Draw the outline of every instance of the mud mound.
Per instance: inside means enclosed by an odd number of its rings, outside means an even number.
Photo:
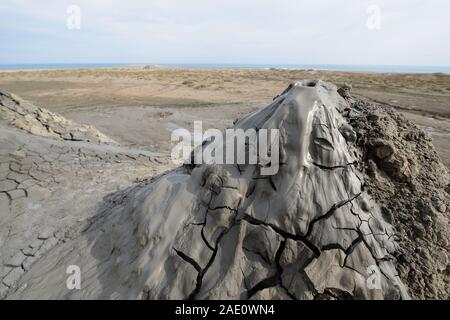
[[[88,141],[104,143],[115,143],[115,142],[91,126],[81,125],[75,123],[61,116],[51,112],[46,109],[38,107],[12,94],[0,91],[0,121],[3,120],[8,124],[36,135],[58,139],[77,141]]]
[[[408,284],[412,297],[418,299],[450,299],[450,265],[449,244],[450,238],[449,221],[450,213],[449,184],[450,180],[447,170],[440,160],[429,137],[415,125],[387,106],[350,98],[351,107],[347,112],[346,117],[357,133],[358,138],[357,145],[362,152],[362,158],[365,164],[366,183],[368,192],[380,205],[384,218],[395,227],[399,250],[395,253],[400,277]]]
[[[274,175],[261,175],[261,165],[207,165],[185,166],[116,195],[113,207],[108,208],[87,224],[83,232],[71,240],[57,246],[31,267],[18,284],[18,290],[9,295],[13,298],[63,298],[224,299],[349,299],[409,299],[410,279],[399,277],[395,257],[401,255],[395,231],[385,213],[369,192],[373,183],[367,181],[367,149],[360,136],[360,126],[356,131],[350,125],[355,107],[341,96],[334,85],[320,81],[303,81],[292,85],[269,105],[237,121],[233,128],[250,129],[280,129],[280,170]],[[68,290],[66,286],[66,267],[74,264],[81,268],[83,280],[81,290]],[[377,286],[369,285],[368,279],[375,275]]]

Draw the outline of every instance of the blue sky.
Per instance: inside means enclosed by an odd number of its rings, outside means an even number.
[[[269,64],[336,64],[423,65],[450,66],[450,0],[385,0],[381,1],[351,0],[342,1],[330,0],[300,1],[296,0],[128,0],[0,0],[0,64],[43,63],[232,63]],[[66,26],[68,6],[73,4],[81,8],[81,29],[69,30]],[[379,29],[367,28],[367,22],[375,13],[369,10],[375,5],[379,10]]]

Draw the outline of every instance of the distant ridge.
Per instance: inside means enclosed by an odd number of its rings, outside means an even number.
[[[396,65],[357,65],[335,64],[265,64],[213,63],[57,63],[53,64],[38,63],[34,64],[0,64],[0,70],[28,70],[51,69],[66,69],[89,68],[104,68],[127,67],[143,67],[147,66],[160,67],[185,68],[250,68],[267,69],[271,68],[284,69],[305,69],[337,71],[356,72],[394,73],[439,73],[450,74],[450,66],[418,66]]]

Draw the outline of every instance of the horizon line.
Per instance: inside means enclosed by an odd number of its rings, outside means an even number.
[[[130,67],[176,68],[195,69],[278,69],[313,71],[346,72],[351,73],[400,74],[441,74],[450,75],[450,66],[404,65],[390,65],[338,64],[280,64],[272,63],[268,64],[246,63],[168,63],[122,62],[113,62],[109,63],[105,62],[98,63],[94,62],[88,63],[24,63],[0,64],[0,72],[28,71],[47,70],[82,69],[90,69]]]
[[[439,67],[450,68],[450,65],[430,65],[416,64],[418,65],[410,64],[357,64],[335,63],[255,63],[235,62],[231,63],[223,62],[20,62],[14,63],[0,63],[0,66],[29,65],[94,65],[92,64],[101,65],[165,65],[231,65],[229,66],[238,65],[261,66],[272,66],[270,65],[279,66],[362,66],[385,67],[435,67],[435,68]]]

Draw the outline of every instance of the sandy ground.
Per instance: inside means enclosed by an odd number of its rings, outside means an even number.
[[[45,107],[79,123],[93,125],[115,140],[127,146],[145,148],[152,151],[170,151],[170,134],[173,129],[183,127],[192,130],[193,120],[202,120],[205,128],[211,127],[224,128],[232,124],[233,120],[264,105],[285,89],[290,82],[301,79],[323,79],[339,84],[348,83],[353,86],[353,93],[392,105],[432,135],[435,145],[444,163],[450,168],[450,76],[443,74],[379,74],[305,70],[257,69],[194,69],[134,68],[82,69],[19,71],[0,71],[0,88],[16,94],[38,105]]]

